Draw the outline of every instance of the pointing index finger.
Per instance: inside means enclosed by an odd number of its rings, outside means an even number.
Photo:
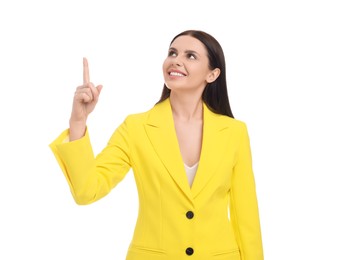
[[[86,58],[84,56],[83,61],[83,84],[86,84],[90,82],[89,69],[88,62]]]

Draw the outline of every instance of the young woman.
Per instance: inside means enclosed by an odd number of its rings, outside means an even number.
[[[210,35],[202,31],[188,30],[174,37],[163,65],[163,71],[165,83],[160,100],[147,112],[129,115],[116,130],[111,137],[106,147],[95,158],[93,154],[86,125],[87,117],[95,108],[102,86],[95,87],[89,80],[88,62],[84,58],[84,82],[75,92],[69,130],[64,131],[50,146],[65,175],[76,203],[81,204],[93,203],[109,193],[125,176],[132,167],[139,194],[139,214],[134,233],[126,258],[128,260],[179,260],[183,259],[208,260],[263,260],[263,252],[259,216],[248,134],[245,123],[233,118],[227,92],[224,55],[220,44]]]

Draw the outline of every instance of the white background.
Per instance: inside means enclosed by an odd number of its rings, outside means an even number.
[[[1,90],[0,111],[1,115],[0,168],[0,259],[83,259],[124,259],[134,229],[138,207],[137,194],[132,172],[105,198],[89,206],[77,206],[73,200],[65,179],[48,145],[62,130],[67,129],[74,89],[82,82],[82,57],[87,56],[90,65],[91,81],[104,85],[98,106],[89,119],[88,124],[95,154],[103,148],[116,127],[128,114],[148,110],[160,98],[163,82],[161,67],[171,39],[179,32],[189,29],[204,30],[211,34],[221,43],[226,56],[228,87],[232,109],[235,117],[247,123],[251,140],[262,228],[265,260],[341,259],[340,243],[341,225],[340,201],[341,197],[340,135],[341,39],[341,10],[336,1],[293,0],[223,1],[209,0],[137,1],[18,1],[13,0],[0,2],[0,78]]]

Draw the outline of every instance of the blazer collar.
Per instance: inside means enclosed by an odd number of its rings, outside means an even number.
[[[217,167],[222,162],[226,142],[223,141],[227,139],[226,131],[229,127],[229,120],[224,120],[225,116],[216,114],[209,110],[205,103],[203,106],[203,139],[199,165],[192,187],[189,186],[176,134],[170,102],[169,98],[156,105],[151,109],[145,125],[146,132],[157,154],[176,184],[191,202],[195,199],[214,175]]]

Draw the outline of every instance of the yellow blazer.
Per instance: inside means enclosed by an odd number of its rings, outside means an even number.
[[[81,139],[71,142],[63,142],[68,135],[68,130],[64,131],[50,146],[67,180],[76,203],[81,204],[89,204],[103,197],[124,178],[127,172],[132,168],[139,195],[139,213],[133,237],[126,256],[128,260],[263,260],[263,253],[258,209],[247,128],[243,122],[211,112],[204,104],[203,138],[201,156],[197,172],[191,188],[188,182],[176,135],[169,98],[145,112],[128,116],[112,135],[106,147],[95,157],[92,150],[88,133]]]

